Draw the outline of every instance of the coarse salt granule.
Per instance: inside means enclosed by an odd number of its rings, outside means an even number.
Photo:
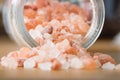
[[[68,39],[67,39],[63,40],[63,41],[56,44],[57,49],[58,49],[62,52],[63,52],[67,49],[70,48],[70,41],[69,43]]]
[[[35,30],[39,31],[40,33],[44,30],[43,26],[39,24],[39,25],[36,26]]]
[[[47,40],[52,40],[52,36],[50,34],[46,33],[42,36]]]
[[[44,51],[45,51],[46,55],[47,53],[49,57],[54,58],[59,56],[60,55],[60,51],[58,50],[56,46],[52,41],[48,40],[46,41],[46,45],[45,43],[42,47],[41,45],[41,50]],[[39,52],[40,54],[40,51]]]
[[[70,62],[67,60],[66,55],[68,54],[62,54],[60,55],[59,55],[57,59],[58,59],[61,64],[61,69],[64,69],[62,70],[66,69],[66,70],[70,68]]]
[[[71,68],[78,69],[82,69],[84,66],[82,62],[81,60],[80,62],[80,59],[76,57],[72,59],[71,58],[70,66]]]
[[[36,39],[38,37],[42,39],[43,38],[41,33],[37,30],[35,30],[31,29],[29,32],[29,33],[33,39]]]
[[[42,63],[38,63],[38,68],[45,71],[51,71],[52,69],[52,63],[50,62],[46,62]]]
[[[103,70],[114,70],[115,68],[115,64],[110,63],[112,62],[108,62],[102,65],[102,67]]]
[[[17,60],[13,59],[15,58],[9,57],[3,57],[5,58],[1,59],[1,63],[2,67],[4,67],[12,69],[16,69],[18,67],[18,63]]]
[[[25,23],[29,22],[29,18],[25,17],[24,16],[24,21]]]
[[[56,19],[54,19],[49,22],[49,23],[52,27],[53,25],[53,28],[55,31],[61,26],[63,25],[60,23],[61,22]]]
[[[28,60],[25,60],[23,64],[24,66],[24,68],[29,69],[35,68],[36,64],[34,60],[30,59],[26,59]]]
[[[70,63],[68,61],[64,60],[60,60],[61,64],[62,64],[61,69],[66,69],[66,70],[70,68]]]
[[[101,64],[99,60],[94,60],[96,63],[96,67],[99,68],[101,67]]]

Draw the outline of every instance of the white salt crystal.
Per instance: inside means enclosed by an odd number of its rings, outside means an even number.
[[[50,40],[47,40],[46,44],[50,47],[53,48],[55,48],[55,44]]]
[[[52,36],[50,34],[46,33],[44,33],[43,37],[48,40],[48,39],[52,40]]]
[[[28,21],[30,20],[26,17],[24,17],[24,23],[30,22]]]
[[[41,9],[40,9],[37,11],[38,15],[45,15],[46,14],[45,10]]]
[[[51,71],[52,69],[52,63],[50,62],[43,62],[45,63],[40,63],[38,64],[38,68],[45,71]]]
[[[29,32],[29,33],[33,39],[36,39],[37,37],[42,38],[42,34],[37,30],[32,30],[32,28]]]
[[[4,68],[5,67],[12,69],[16,69],[18,67],[18,63],[14,58],[10,57],[3,57],[5,58],[1,59],[1,64]]]
[[[45,56],[46,55],[46,51],[42,50],[39,50],[38,53],[40,56]]]
[[[69,69],[70,65],[70,63],[65,60],[60,60],[60,62],[62,65],[61,69]]]
[[[70,47],[70,42],[66,39],[64,40],[63,41],[56,44],[57,49],[59,49],[61,53],[62,52],[63,52]]]
[[[112,62],[108,62],[104,64],[103,63],[102,69],[107,70],[114,70],[115,68],[115,64],[110,63]]]
[[[60,51],[59,51],[54,43],[49,40],[47,40],[47,45],[48,43],[49,49],[50,49],[48,53],[50,54],[48,56],[52,58],[55,58],[59,56],[60,55]]]
[[[52,19],[54,20],[51,20],[50,24],[53,28],[55,31],[61,26],[63,25],[56,19]]]
[[[41,26],[43,25],[37,25],[35,29],[36,30],[40,32],[40,33],[45,29]]]
[[[31,69],[35,67],[36,65],[35,61],[31,59],[27,59],[29,60],[24,61],[24,68],[29,69]]]
[[[82,62],[81,60],[80,62],[80,59],[76,57],[76,58],[71,59],[70,66],[72,68],[78,69],[82,69],[84,66]]]

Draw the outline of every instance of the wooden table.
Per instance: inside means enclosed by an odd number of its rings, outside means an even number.
[[[29,69],[31,70],[21,69],[12,70],[4,69],[0,69],[0,80],[45,80],[43,79],[50,80],[120,80],[120,71],[116,71],[94,70],[74,70],[54,71],[48,72],[50,71],[41,71],[38,69]],[[111,40],[98,40],[90,49],[89,47],[89,51],[95,52],[98,51],[107,53],[111,55],[119,62],[120,62],[120,51],[116,46],[112,44]],[[0,57],[2,57],[2,56],[7,54],[10,51],[14,50],[19,49],[19,46],[12,41],[7,37],[1,37],[0,35]]]

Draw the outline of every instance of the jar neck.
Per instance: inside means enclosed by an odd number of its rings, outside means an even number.
[[[93,45],[93,44],[98,38],[103,28],[103,26],[105,18],[105,11],[104,4],[103,0],[90,0],[91,2],[93,13],[92,17],[92,21],[91,26],[88,32],[84,38],[82,44],[83,47],[88,48]]]

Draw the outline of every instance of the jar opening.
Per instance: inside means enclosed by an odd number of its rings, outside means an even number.
[[[20,41],[31,47],[36,47],[34,46],[42,45],[43,42],[47,40],[51,40],[55,43],[59,42],[65,39],[67,39],[72,43],[74,42],[86,48],[90,47],[95,41],[98,37],[102,29],[105,14],[104,13],[104,8],[103,1],[101,0],[57,0],[19,0],[15,3],[14,4],[14,0],[11,0],[11,2],[6,2],[7,4],[5,5],[12,4],[8,7],[3,7],[5,8],[3,12],[3,14],[8,12],[7,16],[3,16],[6,17],[4,22],[7,21],[9,25],[6,26],[10,28],[10,31],[14,31],[11,34],[14,39],[19,43]],[[19,41],[18,42],[18,37],[19,39]]]

